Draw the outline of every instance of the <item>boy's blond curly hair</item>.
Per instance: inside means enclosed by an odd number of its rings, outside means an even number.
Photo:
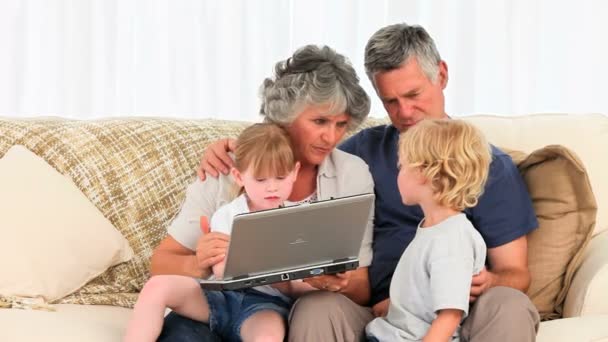
[[[484,136],[476,127],[462,120],[446,119],[424,119],[400,135],[399,144],[399,163],[418,169],[429,181],[437,199],[440,204],[461,211],[466,208],[475,206],[483,191],[488,175],[490,163],[492,159],[491,148]]]

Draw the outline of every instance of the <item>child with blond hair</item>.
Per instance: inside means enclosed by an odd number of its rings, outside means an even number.
[[[297,281],[259,286],[249,289],[234,291],[212,291],[202,290],[197,280],[189,277],[176,275],[159,275],[151,278],[145,285],[140,294],[124,340],[135,342],[156,341],[161,331],[165,311],[167,307],[181,315],[197,321],[209,323],[211,330],[227,341],[254,340],[263,339],[267,341],[283,341],[286,329],[286,321],[292,302],[292,298],[312,287]],[[272,124],[254,124],[244,130],[238,138],[235,153],[235,166],[231,171],[236,184],[241,188],[238,196],[231,202],[219,208],[213,215],[210,221],[211,230],[230,234],[234,217],[242,213],[277,208],[289,197],[299,169],[299,163],[295,159],[289,137],[282,127]],[[212,266],[214,277],[222,278],[225,264],[224,260]]]
[[[390,302],[387,317],[378,317],[367,325],[366,334],[369,341],[459,341],[459,325],[468,314],[470,289],[472,276],[480,272],[484,266],[486,258],[486,246],[482,237],[462,211],[477,204],[487,179],[491,160],[491,148],[479,130],[464,121],[447,119],[437,120],[426,119],[399,135],[398,164],[399,172],[397,182],[403,205],[419,205],[424,214],[413,240],[401,256],[390,285]]]

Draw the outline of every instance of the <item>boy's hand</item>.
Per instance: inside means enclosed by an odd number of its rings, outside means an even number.
[[[470,293],[470,299],[469,297],[470,302],[474,302],[477,298],[487,290],[492,287],[494,276],[494,274],[488,271],[484,266],[481,271],[476,275],[473,276],[472,281]]]
[[[373,313],[375,317],[384,317],[387,315],[389,306],[390,304],[390,299],[388,298],[375,304],[372,308],[372,313]]]

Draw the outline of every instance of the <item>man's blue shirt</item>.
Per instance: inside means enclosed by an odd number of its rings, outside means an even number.
[[[382,125],[363,130],[341,144],[340,149],[360,157],[368,164],[375,183],[375,193],[376,197],[374,225],[373,260],[369,270],[371,289],[371,305],[388,298],[391,278],[402,253],[414,237],[418,223],[423,219],[423,212],[419,206],[407,206],[402,203],[397,184],[397,170],[399,132],[393,125]],[[496,147],[492,146],[493,159],[490,166],[489,176],[484,191],[476,207],[464,210],[466,215],[483,237],[488,248],[494,248],[515,240],[536,228],[538,224],[526,186],[511,158]]]

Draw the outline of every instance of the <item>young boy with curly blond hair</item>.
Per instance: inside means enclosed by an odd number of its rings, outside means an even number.
[[[466,208],[475,206],[484,189],[492,156],[490,146],[479,130],[463,121],[446,119],[437,120],[425,119],[400,135],[398,164],[399,170],[397,182],[403,205],[420,205],[425,218],[420,222],[414,239],[401,256],[390,285],[390,303],[387,316],[374,319],[365,330],[370,341],[457,341],[459,337],[459,325],[468,314],[470,289],[472,276],[483,269],[486,257],[486,246],[482,237],[462,211]]]

